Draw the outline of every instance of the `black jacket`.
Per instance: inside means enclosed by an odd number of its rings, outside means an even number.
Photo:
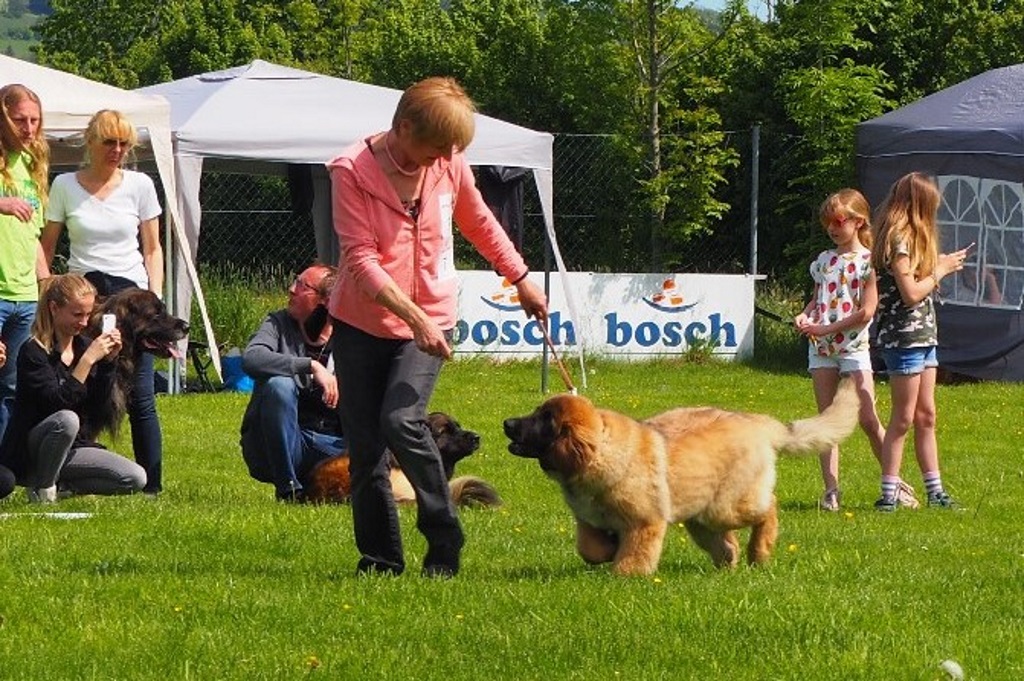
[[[80,383],[71,373],[93,340],[80,335],[72,338],[73,362],[70,368],[61,361],[59,349],[49,353],[32,337],[20,347],[17,362],[17,383],[11,418],[0,446],[0,463],[13,471],[20,481],[28,473],[27,440],[29,431],[47,417],[61,410],[71,410],[78,414],[82,424],[81,432],[97,432],[97,428],[88,427],[88,405],[110,400],[115,378],[116,362],[101,361],[94,365],[85,384]],[[73,447],[100,445],[76,439]]]

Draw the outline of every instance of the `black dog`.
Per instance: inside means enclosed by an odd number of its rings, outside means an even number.
[[[473,476],[453,477],[456,464],[476,451],[480,445],[480,438],[477,433],[462,428],[454,418],[442,412],[432,412],[427,419],[431,432],[441,454],[443,468],[449,482],[452,499],[459,506],[495,507],[502,503],[497,491],[488,482]],[[346,453],[323,461],[310,472],[309,479],[305,484],[306,500],[317,503],[326,502],[345,503],[351,498],[351,485],[349,471],[349,460]],[[415,502],[415,492],[393,455],[389,453],[389,464],[391,468],[391,482],[395,500],[400,503]]]
[[[104,430],[116,435],[124,418],[132,389],[133,377],[138,360],[144,351],[162,358],[181,357],[176,344],[186,337],[189,329],[187,322],[170,314],[163,302],[151,291],[131,287],[110,296],[99,303],[92,315],[89,332],[94,337],[100,333],[102,314],[113,314],[122,339],[122,348],[116,359],[117,367],[113,394],[109,402],[89,405],[87,424],[93,432],[82,434],[88,439],[93,439],[98,432]]]

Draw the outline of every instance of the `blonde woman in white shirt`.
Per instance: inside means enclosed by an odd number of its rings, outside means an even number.
[[[125,160],[138,141],[136,129],[124,115],[115,110],[101,110],[92,117],[85,133],[86,163],[79,171],[60,175],[53,181],[46,213],[47,220],[40,239],[47,260],[51,265],[60,233],[67,228],[70,244],[68,267],[70,272],[82,274],[95,285],[100,296],[108,296],[130,287],[147,289],[162,297],[164,263],[158,219],[162,211],[153,182],[146,174],[123,168]],[[129,412],[135,460],[146,470],[148,482],[144,492],[157,495],[162,489],[162,435],[155,405],[154,384],[154,356],[145,353],[137,364],[129,406]]]

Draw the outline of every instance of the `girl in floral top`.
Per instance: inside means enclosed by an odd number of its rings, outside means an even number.
[[[936,433],[936,405],[935,400],[937,327],[932,295],[945,275],[962,270],[967,248],[948,254],[939,254],[936,214],[942,197],[932,177],[915,172],[902,177],[894,183],[881,210],[881,222],[872,252],[872,262],[879,274],[878,288],[877,337],[890,379],[892,398],[891,416],[882,444],[881,496],[874,506],[881,511],[894,511],[898,504],[897,490],[906,434],[913,425],[916,457],[923,477],[929,506],[952,508],[957,505],[944,489],[940,474]]]
[[[805,308],[794,320],[796,328],[809,339],[809,366],[818,408],[822,411],[832,403],[841,376],[849,376],[856,386],[860,401],[860,423],[869,440],[874,454],[881,461],[881,449],[884,432],[874,406],[875,398],[869,344],[869,329],[878,299],[875,273],[871,261],[870,247],[872,243],[869,204],[860,192],[853,189],[843,189],[829,196],[820,207],[820,222],[836,247],[821,252],[809,268],[814,285],[814,294]],[[819,507],[834,512],[839,509],[839,447],[835,446],[819,456],[825,491]],[[912,489],[904,485],[903,494],[904,503],[916,504]]]

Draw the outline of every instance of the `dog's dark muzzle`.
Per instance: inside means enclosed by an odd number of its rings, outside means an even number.
[[[516,456],[527,458],[537,458],[537,455],[529,450],[524,442],[524,419],[520,418],[508,418],[503,423],[503,429],[505,434],[510,440],[508,447],[509,452]]]

